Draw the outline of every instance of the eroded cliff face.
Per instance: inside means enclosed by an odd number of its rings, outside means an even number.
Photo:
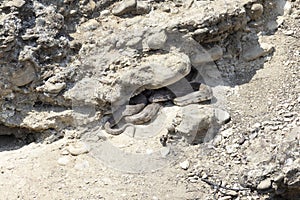
[[[46,1],[23,1],[5,1],[1,3],[1,28],[1,121],[4,125],[14,127],[22,127],[37,131],[52,129],[59,130],[68,126],[74,126],[71,119],[74,105],[80,105],[87,104],[95,107],[95,111],[101,113],[109,108],[110,104],[120,101],[125,101],[133,95],[145,89],[155,89],[170,85],[180,80],[189,73],[192,67],[201,72],[204,80],[215,86],[224,83],[215,65],[210,62],[222,59],[224,54],[235,56],[241,52],[229,52],[223,44],[229,36],[243,30],[247,22],[247,10],[244,6],[246,2],[230,2],[224,6],[223,2],[186,2],[126,1],[122,2],[104,1],[55,1],[50,3]],[[213,77],[208,77],[209,72]],[[50,114],[49,109],[54,110]]]

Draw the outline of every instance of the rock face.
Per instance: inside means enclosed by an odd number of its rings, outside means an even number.
[[[211,9],[214,5],[197,2],[190,4],[140,1],[132,0],[125,0],[117,2],[107,0],[100,3],[82,1],[69,5],[60,1],[54,1],[52,5],[44,1],[7,1],[1,3],[0,8],[3,12],[0,18],[0,63],[1,67],[0,82],[0,122],[7,126],[28,128],[37,131],[45,130],[52,128],[59,130],[75,124],[58,116],[65,116],[65,111],[70,110],[87,105],[94,109],[94,113],[100,114],[107,111],[111,105],[118,105],[126,103],[131,97],[146,89],[156,89],[174,84],[188,75],[192,81],[201,81],[213,86],[224,84],[221,80],[221,71],[223,67],[211,66],[210,63],[219,62],[226,62],[224,56],[234,57],[242,52],[245,61],[251,61],[266,55],[272,51],[273,47],[262,44],[258,51],[256,44],[251,48],[238,44],[245,49],[238,51],[230,51],[230,46],[223,45],[230,40],[229,35],[239,32],[240,36],[247,23],[247,13],[256,19],[262,15],[263,8],[262,4],[253,4],[243,7],[247,1],[241,2],[238,6],[233,3],[228,4],[228,11],[218,9],[213,12],[206,14],[205,9]],[[54,126],[44,120],[54,116],[60,121]],[[51,107],[54,113],[45,113],[44,105]],[[189,15],[185,12],[178,12],[178,8],[189,8]],[[35,119],[32,123],[28,120],[31,113],[35,113]],[[217,8],[222,8],[222,3],[215,2]],[[197,72],[197,76],[192,74],[191,69]],[[246,46],[251,42],[245,41]]]
[[[191,90],[190,83],[199,81],[215,88],[224,85],[233,86],[244,82],[235,82],[235,78],[254,73],[256,69],[241,66],[256,64],[263,65],[265,58],[275,51],[273,44],[259,43],[259,33],[264,34],[265,12],[275,4],[264,1],[226,1],[226,9],[223,1],[144,1],[130,0],[114,1],[110,0],[96,1],[68,1],[54,0],[50,2],[45,0],[5,0],[0,3],[0,125],[28,132],[43,132],[48,130],[60,132],[67,128],[73,129],[93,123],[98,125],[100,120],[115,107],[128,103],[130,98],[144,91],[168,87],[173,90]],[[180,108],[173,128],[176,133],[183,135],[189,144],[197,143],[209,140],[214,137],[221,125],[230,120],[230,114],[213,106],[227,96],[216,93],[211,106],[188,105]],[[271,190],[279,192],[276,187],[298,192],[299,184],[299,159],[292,156],[286,163],[279,165],[284,167],[283,172],[287,178],[281,180],[278,167],[271,166],[265,171],[256,171],[255,166],[243,173],[244,185],[259,190]],[[260,165],[272,156],[263,151],[263,156],[257,156],[255,151],[249,151],[247,159]],[[70,154],[78,155],[89,151],[87,149],[79,150],[74,147]],[[237,145],[225,147],[228,154],[235,153]],[[290,147],[287,141],[281,152],[288,152]],[[269,25],[269,31],[276,30],[280,25]],[[287,164],[295,162],[295,167]]]

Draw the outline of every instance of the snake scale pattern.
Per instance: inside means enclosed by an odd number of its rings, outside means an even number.
[[[138,95],[132,98],[129,103],[132,105],[127,105],[120,110],[118,116],[114,115],[105,123],[104,128],[107,133],[113,135],[118,135],[124,132],[127,127],[133,127],[137,125],[146,123],[152,120],[157,114],[160,109],[164,103],[170,101],[174,104],[178,106],[185,106],[191,104],[205,102],[210,101],[213,97],[212,89],[208,86],[204,84],[198,83],[192,83],[191,85],[195,91],[179,97],[176,97],[174,93],[167,88],[163,88],[153,91],[145,91]],[[121,120],[125,121],[125,125],[119,128],[114,128]]]

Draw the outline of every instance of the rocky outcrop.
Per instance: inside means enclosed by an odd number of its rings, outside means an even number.
[[[62,112],[80,104],[93,106],[96,114],[106,112],[110,105],[121,104],[127,101],[132,96],[146,89],[155,89],[173,84],[189,74],[192,68],[198,71],[199,76],[194,80],[208,83],[215,86],[220,84],[220,75],[216,75],[217,67],[206,64],[221,61],[230,53],[222,44],[227,41],[229,35],[243,30],[247,24],[247,12],[253,20],[259,20],[262,11],[261,4],[253,4],[249,11],[243,7],[247,1],[242,2],[238,5],[231,3],[227,4],[227,10],[219,9],[213,10],[213,4],[200,2],[184,3],[133,1],[124,0],[120,2],[108,1],[102,1],[97,3],[93,1],[86,2],[80,1],[75,3],[55,1],[50,4],[45,1],[4,1],[1,5],[2,14],[0,21],[1,27],[1,67],[0,84],[1,110],[0,121],[7,126],[20,126],[35,130],[35,127],[54,128],[50,126],[22,123],[29,115],[29,111],[34,111],[36,116],[43,118],[45,114],[39,111],[44,104]],[[271,51],[267,49],[258,55],[256,50],[243,52],[245,60],[252,60],[267,54]],[[220,9],[220,2],[214,2]]]

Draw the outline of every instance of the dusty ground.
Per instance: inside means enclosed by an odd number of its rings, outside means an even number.
[[[299,17],[294,19],[291,15],[280,28],[273,34],[266,34],[261,37],[261,41],[275,46],[274,54],[261,59],[265,60],[263,67],[257,70],[252,70],[252,66],[248,66],[249,73],[256,72],[250,80],[245,81],[243,76],[237,78],[235,86],[223,88],[227,93],[227,108],[231,115],[231,122],[225,125],[215,139],[208,143],[191,146],[179,142],[176,149],[177,155],[162,165],[147,161],[147,165],[153,164],[153,171],[137,173],[122,171],[126,167],[110,167],[107,160],[100,160],[96,150],[104,146],[93,146],[89,153],[85,153],[75,156],[69,154],[65,149],[78,140],[65,137],[51,144],[39,143],[31,143],[25,146],[8,136],[1,136],[0,147],[0,199],[160,199],[261,199],[276,198],[266,193],[261,193],[254,187],[250,177],[245,178],[247,171],[251,171],[257,167],[267,168],[273,164],[283,168],[292,166],[299,169],[300,107],[300,51],[299,34],[300,28]],[[218,184],[222,181],[222,185],[232,188],[243,188],[247,186],[252,189],[241,190],[237,192],[228,190],[218,190],[200,179],[204,178]],[[160,148],[158,140],[154,140],[158,143],[148,141],[137,141],[142,146],[143,142],[147,145],[150,143],[152,148]],[[135,144],[124,136],[122,141],[126,144],[123,148],[130,146],[131,150],[135,148]],[[280,156],[277,152],[282,153],[286,147],[286,154],[281,164]],[[189,164],[187,171],[183,169],[182,164],[186,160]],[[286,196],[287,199],[297,199],[297,196]],[[113,144],[119,145],[117,138],[112,140]],[[251,183],[243,185],[245,179],[249,179]],[[299,180],[299,173],[293,176]],[[135,164],[143,167],[143,162]],[[98,133],[100,129],[92,131]],[[292,147],[285,146],[292,143]],[[299,196],[299,185],[297,191]]]

